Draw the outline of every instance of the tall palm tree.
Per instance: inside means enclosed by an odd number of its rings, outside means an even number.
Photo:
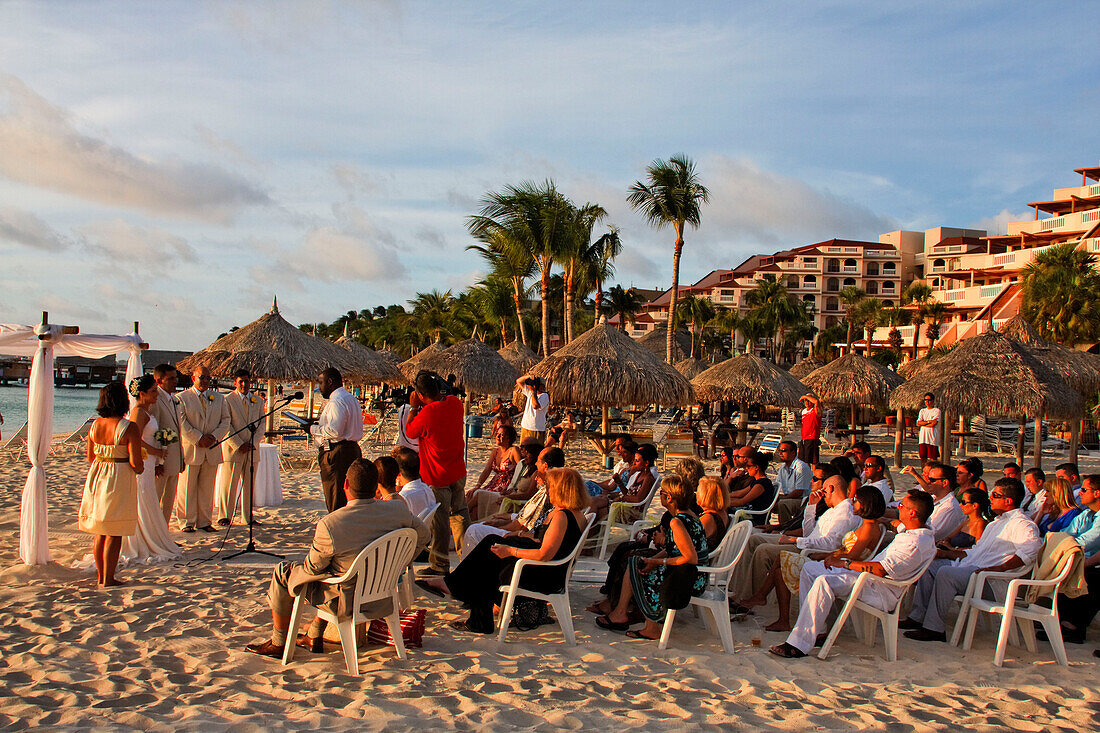
[[[919,336],[921,325],[925,318],[925,310],[932,299],[932,290],[926,283],[914,281],[907,288],[903,294],[903,303],[916,305],[913,319],[914,329],[912,352],[912,358],[916,360],[918,353]]]
[[[542,351],[544,356],[549,354],[550,316],[549,288],[552,269],[567,241],[575,207],[556,189],[552,181],[547,180],[542,185],[526,181],[516,186],[507,186],[500,192],[489,193],[482,199],[482,208],[479,214],[468,218],[467,227],[475,237],[484,241],[483,237],[495,232],[501,233],[528,255],[539,275],[542,313]]]
[[[603,292],[603,284],[615,274],[614,260],[621,254],[622,246],[618,228],[613,225],[608,225],[609,231],[597,239],[592,245],[591,256],[586,260],[583,273],[586,284],[595,290],[594,301],[594,308],[595,322],[599,322]]]
[[[465,248],[480,253],[489,265],[493,276],[502,278],[510,283],[517,322],[517,331],[522,344],[527,345],[526,331],[524,323],[522,306],[528,291],[526,280],[535,272],[535,263],[523,247],[510,237],[508,230],[495,228],[480,235],[481,244],[470,245]]]
[[[655,160],[646,169],[647,183],[634,182],[626,201],[634,208],[641,212],[650,224],[659,229],[670,225],[674,228],[676,236],[674,251],[671,293],[666,351],[666,361],[671,364],[673,360],[673,343],[675,332],[675,318],[679,287],[678,279],[680,261],[684,242],[683,235],[685,223],[697,229],[701,218],[700,205],[709,201],[709,192],[696,175],[694,162],[684,154],[677,154],[666,161]]]
[[[739,311],[734,308],[718,307],[715,315],[708,324],[719,330],[729,332],[730,336],[730,355],[733,356],[736,352],[736,336],[741,324],[741,317]]]
[[[750,312],[768,326],[769,354],[773,360],[778,361],[778,357],[785,344],[787,331],[809,321],[809,315],[805,304],[791,296],[784,285],[776,280],[775,276],[767,275],[758,282],[757,286],[746,295],[745,302],[750,308]]]
[[[592,229],[597,222],[606,217],[607,211],[597,204],[587,203],[580,207],[572,207],[569,231],[560,254],[560,259],[565,280],[565,327],[562,338],[566,344],[573,339],[573,310],[579,278],[583,279],[585,269],[596,255],[591,239]]]
[[[642,309],[642,300],[634,287],[626,289],[617,284],[612,287],[607,293],[608,311],[611,317],[618,316],[621,330],[625,331],[627,322],[634,326],[636,322],[636,314]]]
[[[678,303],[678,314],[679,318],[690,322],[691,344],[691,350],[690,357],[695,357],[696,333],[696,327],[705,323],[714,317],[715,309],[710,300],[705,298],[689,295]]]
[[[939,339],[941,325],[945,322],[947,315],[947,307],[944,303],[937,301],[932,301],[924,305],[924,319],[927,325],[927,336],[930,350],[935,347],[935,342]]]
[[[886,320],[881,300],[876,297],[862,299],[855,307],[853,311],[853,320],[860,324],[865,334],[866,355],[869,359],[871,354],[874,331]]]
[[[511,285],[501,277],[490,276],[470,288],[469,292],[477,308],[478,314],[482,322],[493,326],[499,331],[501,347],[509,344],[508,331],[509,320],[514,316]]]
[[[854,340],[853,331],[856,321],[853,317],[855,307],[865,298],[866,294],[863,290],[855,286],[846,286],[838,293],[840,300],[844,303],[846,310],[845,319],[847,322],[847,349],[846,353],[851,353]]]
[[[413,300],[408,301],[413,308],[412,315],[418,327],[422,332],[432,334],[436,340],[440,340],[443,331],[447,330],[450,325],[451,313],[455,300],[450,290],[443,292],[432,290],[426,293],[417,293]]]
[[[1022,294],[1022,315],[1047,339],[1072,347],[1078,343],[1100,340],[1100,275],[1097,271],[1097,256],[1068,241],[1038,254],[1021,274]]]

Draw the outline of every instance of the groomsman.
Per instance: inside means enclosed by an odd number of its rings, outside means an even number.
[[[242,514],[245,522],[253,523],[252,511],[255,459],[249,457],[256,447],[252,442],[253,434],[251,429],[244,426],[258,421],[265,412],[264,399],[250,392],[251,376],[247,370],[241,369],[234,373],[234,391],[225,396],[225,401],[229,412],[231,425],[228,436],[221,446],[223,460],[231,470],[221,472],[222,477],[229,480],[220,482],[216,490],[215,503],[219,526],[228,526],[234,514],[239,494],[238,485],[243,485],[243,501]]]
[[[181,477],[184,489],[177,511],[182,531],[194,532],[197,526],[207,532],[215,532],[211,524],[214,488],[218,465],[222,462],[222,451],[215,445],[230,432],[230,416],[224,397],[211,387],[211,376],[208,367],[196,367],[192,374],[193,386],[179,395],[181,410],[181,440],[186,467]]]
[[[169,430],[181,437],[181,428],[179,402],[175,395],[178,379],[177,369],[169,364],[162,363],[153,368],[153,375],[158,387],[158,398],[152,412],[160,429]],[[178,479],[183,465],[183,456],[181,438],[166,446],[166,457],[156,466],[155,483],[158,498],[166,523],[170,524],[176,501]]]

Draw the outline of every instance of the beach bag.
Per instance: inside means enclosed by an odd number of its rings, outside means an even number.
[[[553,623],[553,619],[550,615],[547,602],[527,597],[518,597],[514,600],[512,617],[509,628],[514,628],[520,631],[528,631],[543,625]]]
[[[408,609],[400,612],[399,617],[403,640],[405,647],[420,648],[425,628],[426,614],[425,609]],[[371,620],[367,632],[367,643],[374,645],[394,645],[387,621],[383,618]]]
[[[698,571],[696,565],[690,564],[666,566],[660,590],[660,602],[665,609],[680,610],[689,605]]]

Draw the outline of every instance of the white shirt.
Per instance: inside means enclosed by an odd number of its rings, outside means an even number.
[[[528,391],[521,423],[521,428],[528,431],[541,432],[546,430],[546,421],[550,400],[548,393],[542,392],[533,397]]]
[[[416,479],[405,484],[399,491],[400,496],[404,499],[413,515],[418,516],[426,509],[436,503],[434,493],[420,479]]]
[[[873,487],[879,490],[882,494],[887,505],[893,501],[893,491],[887,479],[885,478],[876,481],[867,483],[863,485]]]
[[[898,534],[894,540],[871,561],[881,564],[888,578],[896,580],[908,579],[936,554],[935,538],[932,530],[925,526]],[[899,599],[905,589],[880,585],[879,590],[890,594],[895,600]]]
[[[923,408],[918,413],[918,421],[925,421],[936,420],[935,426],[921,426],[919,431],[918,444],[924,444],[939,445],[940,441],[940,431],[942,420],[942,415],[941,410],[937,407]]]
[[[1041,489],[1038,493],[1032,494],[1028,491],[1021,508],[1029,518],[1035,522],[1045,502],[1046,494],[1046,489]],[[1028,497],[1031,497],[1030,502]]]
[[[1016,556],[1026,564],[1032,563],[1037,557],[1042,544],[1038,528],[1020,509],[1015,509],[999,516],[985,528],[982,535],[964,557],[954,561],[954,565],[978,568],[997,566]]]
[[[405,430],[411,410],[411,405],[405,404],[398,409],[398,429],[395,441],[395,445],[406,447],[418,452],[418,448],[419,440],[408,437]]]
[[[841,546],[844,535],[862,525],[862,519],[854,515],[850,499],[846,499],[837,505],[826,510],[819,519],[816,519],[816,504],[807,504],[802,525],[804,537],[796,538],[795,545],[800,549],[808,549],[824,551],[833,551]]]
[[[958,501],[953,493],[949,492],[935,502],[932,514],[927,522],[927,526],[933,533],[937,541],[948,538],[965,520],[965,515]]]
[[[811,491],[812,470],[807,463],[795,457],[789,466],[781,462],[777,471],[776,482],[779,491],[783,494],[788,494],[796,490]]]
[[[331,393],[321,413],[318,423],[311,426],[310,431],[318,445],[331,441],[350,440],[356,442],[362,440],[364,434],[362,411],[357,399],[343,387],[339,387]]]

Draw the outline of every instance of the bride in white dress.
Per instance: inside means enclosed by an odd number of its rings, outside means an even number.
[[[153,437],[158,428],[157,420],[148,411],[157,402],[157,385],[152,376],[146,375],[131,381],[130,392],[136,400],[127,417],[140,428],[143,445],[146,454],[144,471],[138,478],[138,522],[136,534],[124,538],[120,559],[127,563],[151,563],[181,558],[181,553],[172,539],[159,502],[155,487],[155,473],[156,459],[165,455],[165,450]]]

